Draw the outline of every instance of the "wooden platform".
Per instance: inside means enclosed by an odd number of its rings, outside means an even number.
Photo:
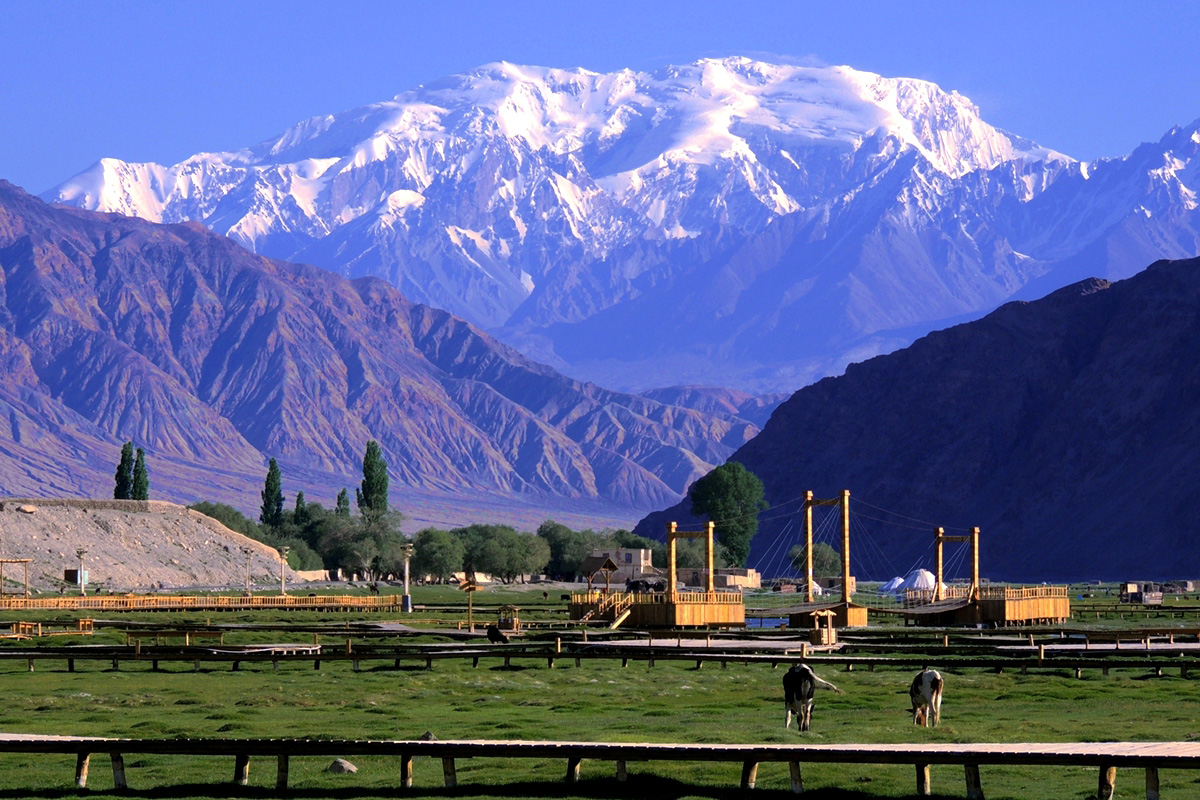
[[[789,763],[793,791],[803,791],[803,763],[914,765],[919,795],[931,794],[931,765],[957,765],[965,768],[967,798],[983,798],[980,767],[997,765],[1088,766],[1099,768],[1097,797],[1111,798],[1118,768],[1144,768],[1147,800],[1158,800],[1159,769],[1200,769],[1200,742],[843,744],[734,744],[624,743],[574,741],[267,739],[140,739],[51,736],[32,734],[0,734],[0,753],[76,754],[75,786],[86,787],[91,753],[110,754],[115,789],[128,789],[124,755],[234,756],[234,784],[247,784],[250,757],[273,757],[277,760],[276,791],[282,793],[288,789],[289,758],[309,756],[400,756],[399,782],[406,788],[413,786],[413,759],[419,756],[441,759],[444,786],[457,787],[456,758],[529,758],[566,760],[566,781],[577,781],[583,759],[614,761],[618,780],[627,780],[626,762],[679,761],[729,762],[741,765],[741,788],[754,788],[760,762]],[[853,769],[838,772],[852,781]]]

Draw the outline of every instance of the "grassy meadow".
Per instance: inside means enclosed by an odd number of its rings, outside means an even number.
[[[1114,669],[1108,677],[1089,669],[1080,681],[1072,672],[1017,674],[978,670],[948,671],[943,723],[938,729],[915,728],[908,713],[907,670],[847,671],[816,665],[818,673],[846,693],[818,692],[812,732],[784,731],[780,670],[767,665],[709,664],[697,671],[692,663],[587,662],[577,669],[568,657],[549,669],[544,661],[519,661],[507,669],[492,662],[438,661],[433,671],[367,661],[359,673],[347,662],[325,662],[319,672],[304,664],[243,664],[238,673],[221,664],[195,673],[188,664],[167,663],[156,673],[148,663],[123,662],[117,672],[106,662],[79,661],[71,674],[64,663],[43,662],[30,674],[23,661],[0,660],[0,732],[146,737],[241,737],[416,738],[428,731],[441,738],[770,743],[1171,740],[1200,736],[1198,679]],[[609,762],[583,762],[581,784],[564,785],[564,761],[476,759],[458,761],[459,788],[445,790],[439,761],[416,760],[412,792],[399,789],[399,759],[350,757],[360,771],[349,775],[325,773],[329,758],[293,758],[289,796],[301,798],[466,797],[738,797],[739,765],[715,763],[630,763],[630,782],[618,785]],[[232,758],[130,755],[126,761],[131,797],[272,797],[276,770],[273,759],[252,760],[249,787],[231,786]],[[911,766],[804,765],[805,786],[813,797],[908,797],[916,790]],[[1095,769],[983,767],[983,785],[988,799],[1042,797],[1085,799],[1096,794]],[[73,797],[74,757],[0,755],[0,798]],[[790,796],[787,765],[764,763],[759,767],[757,796]],[[1163,797],[1195,796],[1200,790],[1200,772],[1162,771]],[[933,789],[938,796],[963,797],[962,768],[933,766]],[[112,796],[108,758],[95,756],[85,797]],[[1141,770],[1118,772],[1118,796],[1143,795]],[[45,644],[115,642],[115,632],[86,639],[55,639]],[[262,615],[215,616],[212,622],[267,621]],[[304,614],[291,617],[296,622],[331,621],[345,616]],[[475,600],[493,606],[498,600],[481,591]],[[162,623],[176,618],[154,613],[145,620]],[[527,598],[531,609],[542,600],[540,589]],[[267,634],[246,633],[246,643]]]

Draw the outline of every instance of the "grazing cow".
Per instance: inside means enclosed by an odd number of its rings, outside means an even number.
[[[838,687],[816,676],[808,664],[796,663],[783,675],[783,683],[785,698],[785,729],[789,728],[793,713],[798,716],[798,727],[801,732],[810,730],[813,705],[813,696],[816,688],[830,689],[840,694],[844,693]]]
[[[486,632],[488,641],[492,643],[509,643],[509,638],[494,624],[488,626]]]
[[[929,727],[936,727],[940,721],[940,709],[942,700],[944,680],[938,671],[926,668],[915,676],[910,687],[910,697],[914,724]]]

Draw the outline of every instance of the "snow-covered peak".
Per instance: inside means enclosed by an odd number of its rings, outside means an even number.
[[[817,67],[772,64],[741,57],[704,60],[647,73],[624,70],[606,73],[495,62],[397,95],[391,100],[338,114],[312,118],[251,149],[252,162],[277,164],[301,158],[324,158],[355,152],[361,159],[386,158],[398,142],[477,136],[491,129],[532,149],[564,155],[591,145],[601,148],[637,138],[640,144],[616,166],[617,171],[641,168],[660,159],[704,165],[746,150],[745,140],[757,134],[772,136],[798,147],[828,144],[852,147],[882,132],[918,149],[936,168],[952,176],[1015,159],[1066,158],[1017,139],[985,123],[968,99],[923,80],[888,78],[843,66]]]

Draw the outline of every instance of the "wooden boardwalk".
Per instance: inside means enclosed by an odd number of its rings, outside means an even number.
[[[338,642],[208,646],[198,645],[79,645],[67,647],[0,648],[0,662],[23,662],[29,672],[39,664],[65,663],[67,671],[75,672],[77,662],[108,662],[115,671],[124,665],[149,663],[150,669],[158,669],[160,663],[188,663],[194,671],[228,664],[235,671],[243,664],[270,662],[276,670],[283,664],[305,664],[319,670],[324,663],[350,662],[355,670],[388,661],[398,670],[404,663],[432,670],[437,661],[470,659],[475,668],[484,660],[505,667],[544,661],[547,669],[566,662],[581,668],[584,662],[621,662],[622,667],[641,662],[652,668],[659,662],[680,662],[726,668],[731,664],[762,664],[777,667],[805,661],[819,668],[918,670],[928,666],[951,671],[969,669],[1037,671],[1072,671],[1081,678],[1084,670],[1099,670],[1106,675],[1113,669],[1143,670],[1159,676],[1170,670],[1185,678],[1200,670],[1200,652],[1097,649],[1060,652],[1034,648],[1005,655],[976,655],[956,653],[953,648],[891,655],[845,655],[802,647],[787,647],[764,652],[735,647],[704,646],[703,639],[688,647],[658,644],[514,643],[506,645],[478,644],[462,646],[365,644],[348,639]]]
[[[1097,797],[1103,800],[1113,797],[1117,769],[1144,769],[1146,800],[1159,800],[1159,769],[1200,769],[1200,742],[839,744],[709,744],[560,741],[273,739],[146,739],[0,734],[0,752],[76,755],[75,786],[86,787],[91,754],[109,754],[115,789],[129,789],[123,757],[133,754],[234,757],[234,784],[247,785],[251,757],[275,757],[277,794],[288,790],[289,760],[294,757],[395,756],[401,758],[398,783],[407,789],[413,786],[413,758],[423,756],[442,760],[442,781],[448,789],[457,786],[456,760],[464,758],[528,758],[566,761],[565,780],[578,782],[583,759],[614,762],[618,781],[628,779],[627,762],[682,761],[740,763],[742,789],[754,788],[759,763],[789,763],[793,792],[804,791],[802,765],[816,763],[910,765],[915,768],[917,794],[932,794],[931,765],[956,765],[964,768],[968,800],[983,800],[981,767],[1026,765],[1092,767],[1098,768]],[[849,779],[852,769],[838,772]]]

